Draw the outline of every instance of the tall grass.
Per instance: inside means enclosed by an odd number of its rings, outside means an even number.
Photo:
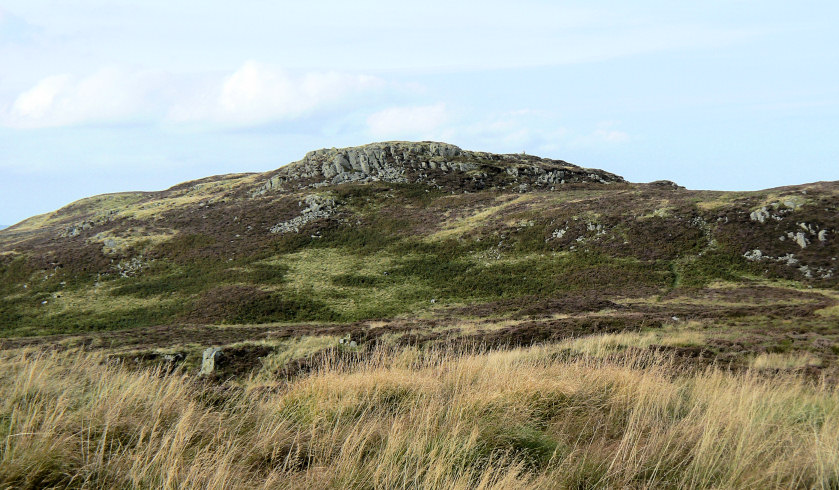
[[[327,358],[314,373],[290,382],[255,378],[236,384],[214,386],[181,373],[167,374],[159,370],[133,371],[90,353],[7,352],[0,354],[0,487],[161,488],[627,488],[836,488],[839,483],[839,392],[836,387],[791,376],[768,377],[759,373],[733,374],[714,369],[694,373],[682,371],[667,357],[634,352],[623,358],[563,357],[556,346],[501,351],[456,353],[410,349],[376,352],[361,363],[346,363],[341,357]]]

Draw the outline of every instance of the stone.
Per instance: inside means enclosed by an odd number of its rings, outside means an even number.
[[[349,182],[364,182],[379,181],[397,183],[425,182],[436,186],[437,172],[421,172],[425,169],[461,174],[459,179],[450,180],[447,186],[458,188],[465,185],[482,189],[485,179],[504,173],[507,179],[494,179],[492,187],[529,189],[532,186],[547,188],[558,183],[573,182],[595,182],[602,183],[625,182],[623,178],[601,170],[585,169],[564,161],[529,157],[525,161],[514,155],[497,155],[481,152],[465,151],[451,144],[431,142],[397,142],[378,143],[342,149],[323,149],[310,152],[301,160],[281,168],[270,176],[262,185],[250,194],[255,198],[271,191],[296,187],[300,189]]]
[[[173,354],[167,354],[163,355],[163,360],[168,363],[173,364],[179,362],[183,360],[185,356],[183,354],[179,353],[175,353]]]
[[[750,213],[750,219],[753,221],[757,221],[763,224],[770,215],[766,207],[765,206],[757,210]]]
[[[791,239],[803,249],[806,248],[809,243],[809,241],[806,236],[803,232],[798,232],[794,234],[790,232],[786,235]]]
[[[685,188],[672,181],[668,180],[658,180],[649,183],[648,185],[662,188],[679,189],[683,189]]]
[[[304,201],[307,207],[301,211],[301,215],[284,222],[277,224],[268,230],[272,233],[288,233],[290,232],[299,233],[301,228],[308,223],[317,219],[327,218],[333,215],[336,210],[336,205],[335,200],[330,197],[313,194],[305,197]]]
[[[758,261],[762,260],[763,256],[763,254],[761,250],[757,249],[747,252],[743,255],[747,260],[752,261]]]
[[[792,266],[799,263],[799,259],[795,258],[793,254],[788,253],[783,256],[778,257],[776,260],[779,262],[786,263],[786,265],[791,266]]]
[[[211,374],[215,371],[220,360],[223,354],[220,348],[209,347],[203,351],[202,360],[202,367],[201,365],[200,375],[207,375]]]
[[[826,230],[820,230],[817,236],[819,241],[822,242],[828,241],[827,240],[827,235],[828,231]]]
[[[552,234],[552,238],[562,238],[567,232],[567,228],[562,228],[564,229],[559,229],[555,230]]]

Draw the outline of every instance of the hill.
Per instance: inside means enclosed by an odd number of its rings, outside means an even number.
[[[462,311],[551,313],[573,292],[574,302],[605,304],[618,299],[671,295],[720,281],[793,280],[812,287],[835,288],[839,282],[837,196],[839,184],[825,182],[753,192],[690,191],[669,182],[633,184],[614,174],[527,155],[501,155],[467,151],[449,144],[396,142],[310,152],[302,160],[268,173],[213,176],[158,192],[129,192],[91,197],[0,231],[1,316],[6,336],[179,324],[297,322],[350,322],[391,318],[457,306]]]
[[[495,155],[432,142],[384,142],[352,148],[319,150],[272,172],[208,177],[158,192],[129,192],[91,197],[0,231],[0,447],[0,487],[449,488],[835,488],[839,477],[839,239],[839,182],[823,182],[751,192],[691,191],[668,181],[633,184],[612,173],[528,155]]]

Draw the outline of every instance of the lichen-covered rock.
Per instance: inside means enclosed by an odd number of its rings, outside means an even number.
[[[770,215],[767,208],[764,206],[757,210],[750,213],[750,219],[753,221],[757,221],[763,224]]]
[[[336,210],[336,205],[335,200],[330,197],[321,196],[314,194],[305,197],[304,201],[307,207],[301,211],[301,215],[284,222],[278,224],[270,228],[270,233],[278,233],[299,232],[302,227],[308,223],[317,219],[327,218],[333,215]]]
[[[794,241],[798,245],[803,249],[807,247],[810,243],[805,233],[801,232],[793,233],[788,231],[787,237]]]
[[[763,255],[762,251],[758,249],[754,249],[745,253],[743,255],[747,260],[752,261],[759,261],[763,259]]]
[[[597,183],[625,182],[621,177],[601,170],[587,169],[559,160],[546,159],[525,155],[501,155],[483,152],[465,151],[454,145],[434,142],[386,142],[341,149],[323,149],[310,152],[301,160],[277,170],[252,193],[254,197],[282,188],[298,189],[350,182],[380,181],[398,183],[425,183],[452,190],[494,188],[516,188],[527,191],[530,187],[549,188],[568,183],[592,182]]]
[[[222,356],[222,350],[219,348],[209,347],[203,351],[202,360],[202,364],[200,372],[200,375],[208,375],[213,373],[216,369],[218,363]]]

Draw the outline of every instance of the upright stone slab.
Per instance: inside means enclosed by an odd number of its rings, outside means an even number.
[[[222,350],[219,348],[215,348],[211,347],[204,350],[202,360],[202,364],[201,368],[200,375],[207,375],[211,374],[215,371],[217,364],[220,359],[222,355]]]

